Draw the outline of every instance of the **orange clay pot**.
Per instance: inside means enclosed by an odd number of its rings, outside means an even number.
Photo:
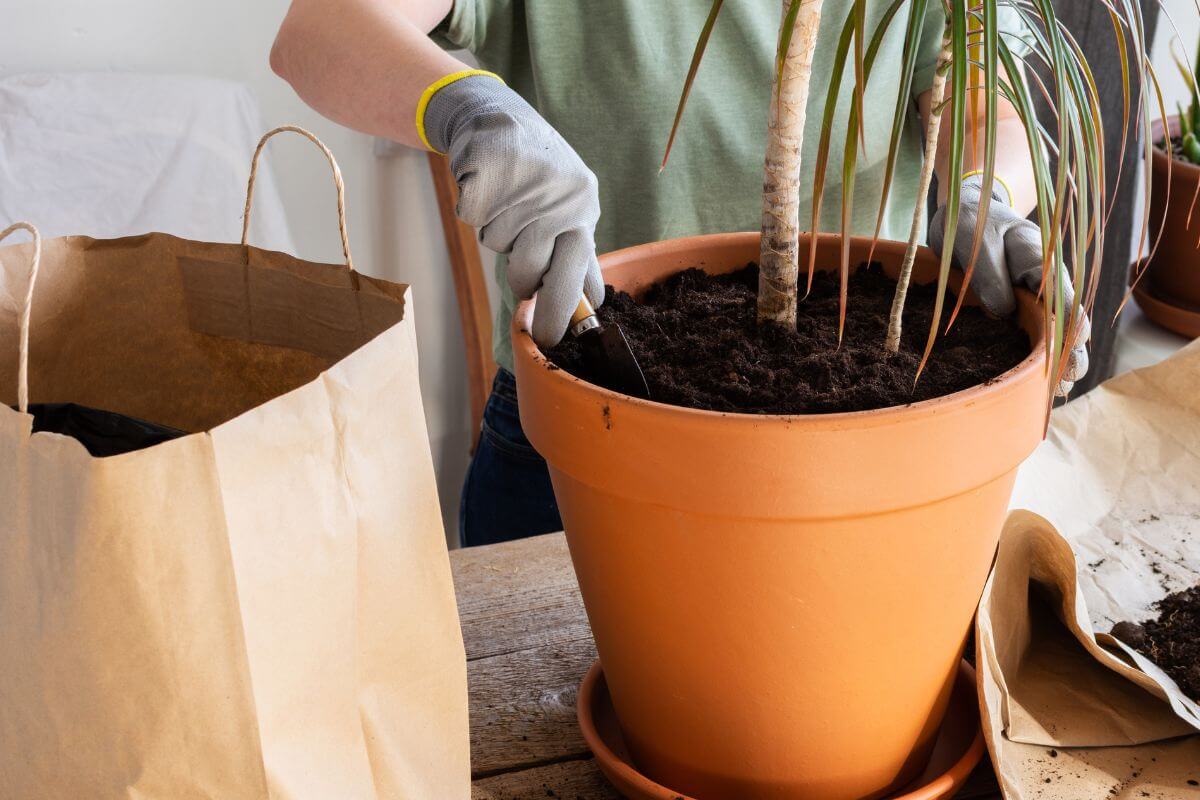
[[[1042,439],[1048,392],[1041,314],[1031,294],[1021,292],[1018,315],[1035,344],[1034,355],[992,383],[934,400],[870,412],[785,416],[726,414],[685,409],[614,394],[550,367],[528,334],[533,303],[518,308],[513,335],[521,419],[527,435],[548,464],[580,586],[621,728],[638,768],[663,786],[702,800],[843,800],[882,797],[921,772],[947,705],[964,641],[994,554],[1017,468]],[[670,274],[696,265],[712,273],[733,271],[758,257],[758,234],[738,233],[687,238],[630,248],[600,258],[606,281],[635,295]],[[904,245],[881,242],[874,255],[896,274]],[[937,274],[932,253],[920,251],[914,280],[927,283]],[[838,239],[821,236],[818,264],[838,264]],[[851,264],[866,258],[869,240],[854,239]]]
[[[1200,179],[1200,167],[1173,157],[1156,145],[1163,139],[1161,122],[1155,122],[1152,128],[1153,151],[1149,239],[1152,244],[1162,229],[1162,237],[1152,259],[1147,264],[1148,272],[1142,279],[1149,282],[1145,287],[1152,296],[1166,303],[1192,311],[1200,311],[1200,199],[1193,205]],[[1172,137],[1179,132],[1178,116],[1172,116],[1166,121]],[[1168,183],[1168,165],[1170,169],[1170,179]]]

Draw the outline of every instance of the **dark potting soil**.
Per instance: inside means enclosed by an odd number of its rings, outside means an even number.
[[[97,458],[123,454],[147,448],[186,435],[183,431],[144,421],[113,412],[72,404],[51,404],[29,404],[28,412],[33,418],[33,432],[48,432],[69,436],[81,442],[91,455]]]
[[[1160,140],[1156,143],[1156,147],[1161,150],[1170,154],[1174,159],[1191,164],[1191,160],[1184,155],[1182,143],[1182,137],[1175,136],[1170,138],[1170,144],[1168,148],[1166,140]]]
[[[1171,676],[1186,695],[1200,702],[1200,585],[1172,594],[1155,604],[1159,617],[1141,623],[1121,622],[1112,627],[1112,635],[1141,653]]]
[[[606,303],[597,311],[601,322],[620,324],[643,370],[654,401],[714,411],[773,414],[827,413],[877,409],[939,397],[990,381],[1019,363],[1032,352],[1028,337],[1012,320],[990,318],[980,308],[964,306],[949,334],[941,336],[915,389],[913,383],[933,315],[934,286],[912,286],[908,294],[900,354],[886,353],[884,343],[895,283],[875,264],[860,268],[850,276],[845,336],[839,347],[837,337],[839,308],[837,275],[823,272],[815,276],[811,293],[799,303],[796,331],[756,321],[757,265],[716,277],[697,269],[686,270],[649,289],[641,302],[608,286]],[[587,377],[578,345],[568,337],[547,354],[554,365],[582,377]],[[954,295],[948,293],[943,319],[948,321]]]

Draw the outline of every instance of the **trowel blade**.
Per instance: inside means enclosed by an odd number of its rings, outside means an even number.
[[[610,322],[580,334],[578,338],[587,368],[598,384],[615,391],[643,399],[649,399],[650,393],[643,373],[621,328],[616,324]]]

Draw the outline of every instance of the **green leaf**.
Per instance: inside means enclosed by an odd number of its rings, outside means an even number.
[[[957,176],[962,174],[962,168],[968,84],[968,39],[966,2],[953,2],[951,6],[950,24],[952,61],[948,83],[950,103],[949,156],[948,175]],[[929,336],[914,381],[918,379],[928,361],[938,332],[947,289],[954,247],[943,247]],[[961,182],[952,179],[948,188],[945,209],[946,241],[951,243],[957,226],[960,206]]]
[[[783,78],[785,60],[789,50],[797,17],[803,0],[793,0],[788,8],[780,27],[780,36],[777,47],[775,85],[781,85]]]
[[[1183,137],[1182,144],[1183,154],[1194,164],[1200,165],[1200,143],[1194,133],[1190,132]]]
[[[829,85],[822,117],[821,134],[818,145],[812,189],[812,206],[811,229],[814,233],[819,229],[830,149],[838,102],[851,40],[856,36],[858,21],[852,8],[843,26],[832,66]],[[907,0],[894,0],[882,16],[864,53],[861,69],[862,79],[869,83],[870,75],[884,37],[896,15]],[[806,292],[811,290],[816,261],[817,240],[814,236],[809,243],[808,280]],[[861,119],[855,105],[845,132],[850,140],[861,127]],[[853,191],[853,173],[848,187],[843,177],[843,200]],[[843,234],[846,228],[847,209],[842,208]],[[843,259],[848,263],[848,250],[843,248]],[[847,153],[843,147],[844,163]]]
[[[854,34],[854,19],[852,11],[844,23],[831,69],[830,81],[822,117],[821,134],[819,138],[811,193],[812,199],[811,231],[815,234],[819,228],[831,141],[840,89],[851,41]],[[810,238],[806,296],[811,290],[815,269],[817,246],[817,239],[815,235]]]
[[[852,12],[855,22],[855,78],[854,99],[856,123],[851,126],[852,131],[856,129],[864,154],[866,150],[864,102],[865,89],[867,82],[866,74],[867,70],[865,63],[867,0],[854,0]]]
[[[707,17],[696,45],[678,105],[674,120],[660,167],[660,173],[665,168],[679,128],[686,105],[689,96],[710,37],[723,4],[724,0],[713,0],[713,4]]]
[[[991,203],[995,171],[997,130],[998,124],[998,83],[999,39],[996,0],[982,0],[983,11],[982,30],[984,40],[982,70],[984,74],[985,125],[985,164],[983,170],[978,218],[973,235],[972,251],[964,270],[963,283],[946,329],[948,333],[960,310],[972,277],[979,251],[984,239],[984,231]]]
[[[905,29],[899,87],[894,112],[887,158],[884,173],[877,218],[868,259],[872,259],[875,244],[878,240],[885,214],[898,158],[899,145],[906,126],[907,116],[912,105],[911,94],[917,58],[924,30],[924,22],[928,7],[928,0],[912,0]]]

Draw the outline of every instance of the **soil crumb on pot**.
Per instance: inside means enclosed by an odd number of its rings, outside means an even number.
[[[864,266],[850,275],[845,336],[838,347],[839,288],[836,273],[817,273],[810,295],[799,303],[797,330],[756,323],[757,266],[752,264],[735,272],[714,277],[696,268],[684,271],[651,288],[641,302],[608,286],[606,303],[597,311],[602,323],[616,322],[622,327],[644,372],[654,401],[703,410],[772,414],[828,413],[879,409],[938,397],[988,382],[1020,363],[1032,352],[1029,337],[1010,319],[993,319],[977,307],[963,307],[949,334],[940,336],[918,384],[913,384],[933,314],[935,286],[912,286],[908,294],[900,354],[888,354],[883,347],[895,284],[877,265]],[[569,337],[547,354],[555,365],[586,379],[579,346]],[[953,307],[953,295],[948,293],[942,330]]]
[[[1154,605],[1160,616],[1142,623],[1119,622],[1112,629],[1112,635],[1154,662],[1175,681],[1186,695],[1200,703],[1200,585],[1169,595]]]

